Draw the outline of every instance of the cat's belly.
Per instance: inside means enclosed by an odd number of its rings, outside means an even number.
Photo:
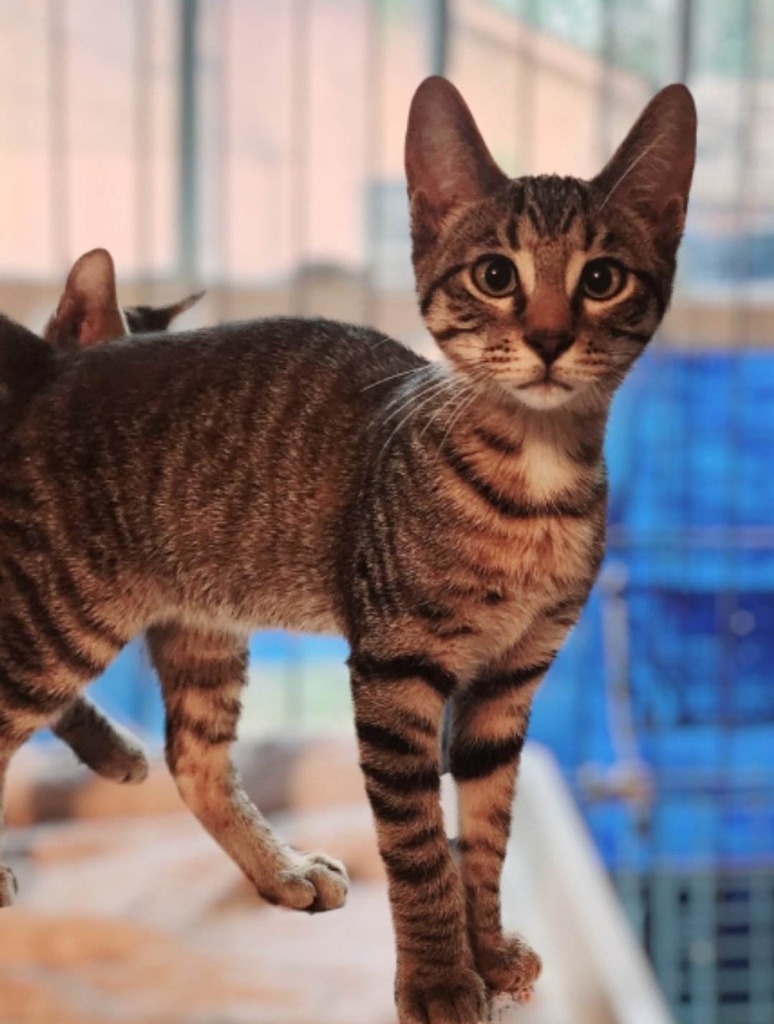
[[[246,634],[264,629],[283,629],[294,632],[324,634],[339,634],[343,632],[334,593],[314,573],[296,574],[292,577],[278,575],[272,580],[258,577],[249,584],[240,582],[239,586],[208,587],[204,592],[173,599],[158,618],[168,621],[172,620],[197,627],[215,629],[233,633]]]

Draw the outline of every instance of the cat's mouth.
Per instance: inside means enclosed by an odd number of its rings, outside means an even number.
[[[517,386],[517,390],[522,391],[534,389],[548,393],[558,389],[569,392],[574,390],[572,386],[558,379],[551,374],[550,368],[546,368],[545,372],[540,376]]]
[[[576,388],[553,375],[550,368],[546,368],[544,372],[519,385],[514,389],[520,401],[526,406],[539,410],[550,410],[564,405],[575,392]]]

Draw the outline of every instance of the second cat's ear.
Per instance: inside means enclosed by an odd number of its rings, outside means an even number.
[[[446,215],[465,204],[479,200],[507,183],[508,179],[496,165],[480,134],[468,107],[457,89],[443,77],[433,76],[422,82],[415,94],[410,108],[405,150],[405,161],[415,246],[420,238],[436,235]]]
[[[678,243],[683,229],[695,159],[697,122],[695,105],[689,90],[682,84],[673,84],[663,89],[651,100],[612,158],[594,181],[601,193],[600,210],[610,204],[629,207],[644,216],[653,226],[658,238],[671,248]]]
[[[64,291],[55,312],[46,327],[44,337],[54,348],[64,351],[71,351],[123,336],[127,333],[127,327],[117,301],[115,273],[112,257],[105,249],[95,249],[80,257],[73,266],[68,276]]]
[[[201,291],[186,297],[178,302],[159,307],[144,305],[124,308],[124,312],[130,330],[132,334],[148,333],[167,330],[172,321],[192,307],[204,296],[205,292]]]

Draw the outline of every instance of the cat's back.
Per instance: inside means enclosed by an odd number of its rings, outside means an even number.
[[[71,358],[30,403],[27,428],[36,435],[47,434],[55,423],[55,433],[91,431],[118,421],[139,426],[144,417],[152,416],[157,435],[195,430],[209,416],[226,428],[236,416],[243,431],[249,423],[256,429],[269,417],[280,414],[290,426],[307,410],[320,403],[336,411],[343,425],[361,423],[380,396],[378,383],[426,362],[399,342],[368,328],[321,319],[279,317],[234,323],[190,332],[153,334],[129,341],[123,340],[88,349]]]

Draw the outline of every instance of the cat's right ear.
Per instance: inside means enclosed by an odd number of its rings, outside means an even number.
[[[95,249],[80,257],[72,267],[56,311],[44,330],[44,338],[55,348],[62,351],[71,351],[123,336],[128,332],[117,298],[114,264],[111,255],[104,249]]]
[[[673,84],[662,89],[648,104],[610,161],[594,180],[600,196],[600,211],[607,205],[621,205],[637,211],[651,224],[654,236],[673,256],[683,231],[696,153],[697,117],[695,104],[689,91],[683,84]]]
[[[480,134],[470,111],[457,89],[442,77],[434,76],[424,80],[415,93],[410,109],[405,150],[405,163],[411,209],[412,233],[415,249],[436,238],[445,218],[465,204],[481,199],[506,184],[508,179],[496,165]]]
[[[150,333],[164,331],[168,329],[172,321],[192,307],[204,296],[205,292],[201,291],[190,295],[179,301],[165,306],[158,307],[144,305],[140,306],[126,307],[124,312],[130,332],[134,334]]]

